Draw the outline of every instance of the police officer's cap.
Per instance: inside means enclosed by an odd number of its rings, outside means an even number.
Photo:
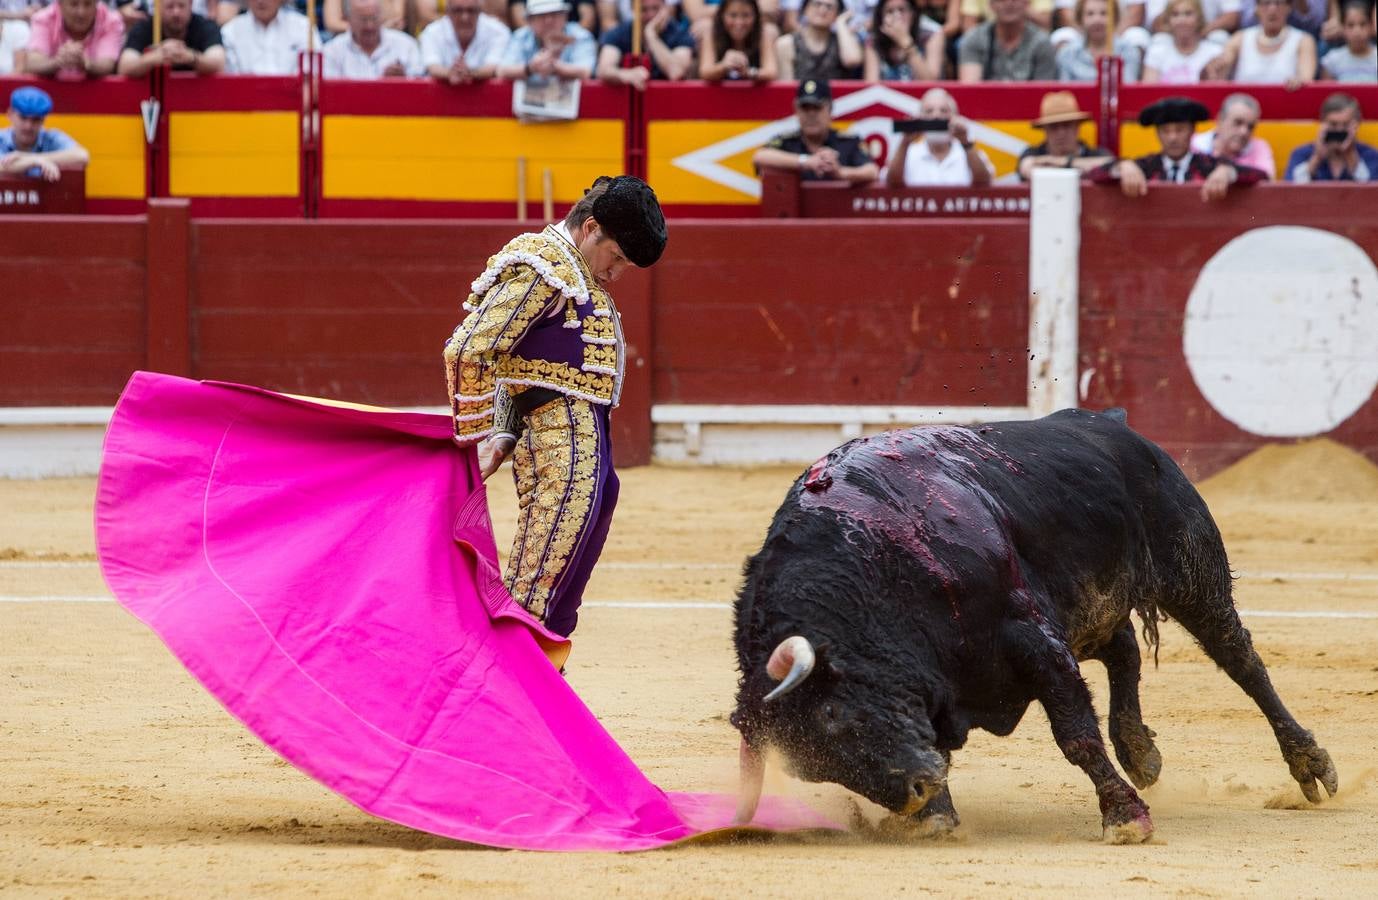
[[[832,97],[829,80],[824,79],[810,79],[800,80],[796,95],[796,103],[800,105],[816,105],[820,106],[831,102]]]
[[[1161,99],[1143,109],[1139,116],[1139,124],[1143,126],[1155,126],[1178,122],[1194,123],[1208,120],[1210,115],[1206,107],[1197,101],[1182,96],[1174,96]]]
[[[609,179],[611,183],[605,192],[594,201],[591,214],[606,234],[616,241],[628,259],[637,266],[644,268],[652,265],[660,258],[668,239],[665,219],[655,194],[648,184],[633,176],[623,175]]]
[[[10,97],[10,107],[21,116],[28,118],[41,118],[47,116],[53,108],[53,102],[50,96],[42,89],[34,86],[23,86],[14,90]]]

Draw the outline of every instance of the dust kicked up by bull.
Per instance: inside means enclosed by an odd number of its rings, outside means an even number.
[[[1148,808],[1136,791],[1156,782],[1163,762],[1139,709],[1141,651],[1130,614],[1137,611],[1146,641],[1156,650],[1158,620],[1174,618],[1256,703],[1272,727],[1290,772],[1312,803],[1338,791],[1338,776],[1328,754],[1284,707],[1233,605],[1231,571],[1219,532],[1201,496],[1165,452],[1127,427],[1123,411],[1065,410],[1039,420],[966,428],[918,428],[849,441],[818,462],[794,483],[770,526],[761,550],[748,561],[735,609],[735,640],[741,679],[733,721],[742,733],[743,784],[739,820],[750,821],[762,786],[764,749],[774,746],[803,780],[836,782],[933,832],[951,831],[959,821],[947,783],[948,765],[973,727],[1007,736],[1034,700],[1044,707],[1063,755],[1089,775],[1097,794],[1107,843],[1141,842],[1154,832]],[[1078,662],[1089,658],[1105,664],[1110,681],[1109,737],[1128,782],[1112,766]]]

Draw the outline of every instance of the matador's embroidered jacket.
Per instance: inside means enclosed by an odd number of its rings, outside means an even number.
[[[447,342],[444,355],[456,435],[462,442],[475,442],[507,427],[495,418],[495,406],[500,418],[510,396],[533,386],[545,387],[599,405],[616,406],[620,398],[625,352],[619,317],[610,296],[599,286],[576,247],[553,225],[539,233],[520,234],[489,260],[484,272],[473,284],[463,308],[469,313]]]

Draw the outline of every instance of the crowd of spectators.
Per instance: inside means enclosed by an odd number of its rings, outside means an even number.
[[[153,0],[0,0],[0,73],[23,72],[60,78],[87,78],[115,73],[136,75],[163,63],[200,73],[284,74],[297,71],[297,54],[313,43],[324,48],[330,78],[430,77],[456,84],[487,78],[594,78],[640,88],[653,79],[747,80],[863,79],[867,81],[1094,81],[1097,56],[1109,51],[1124,61],[1123,80],[1183,84],[1207,80],[1294,86],[1318,80],[1378,83],[1373,0],[715,0],[648,0],[643,4],[639,43],[652,64],[623,70],[622,59],[633,47],[631,0],[170,0],[161,4],[162,29],[156,44],[149,18]],[[316,3],[314,35],[304,3]]]

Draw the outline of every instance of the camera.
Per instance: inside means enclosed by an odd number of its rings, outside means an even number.
[[[947,132],[950,124],[948,119],[902,119],[893,121],[893,129],[895,133]]]
[[[1339,129],[1327,129],[1324,134],[1324,143],[1343,143],[1349,138],[1350,134],[1349,130]]]

